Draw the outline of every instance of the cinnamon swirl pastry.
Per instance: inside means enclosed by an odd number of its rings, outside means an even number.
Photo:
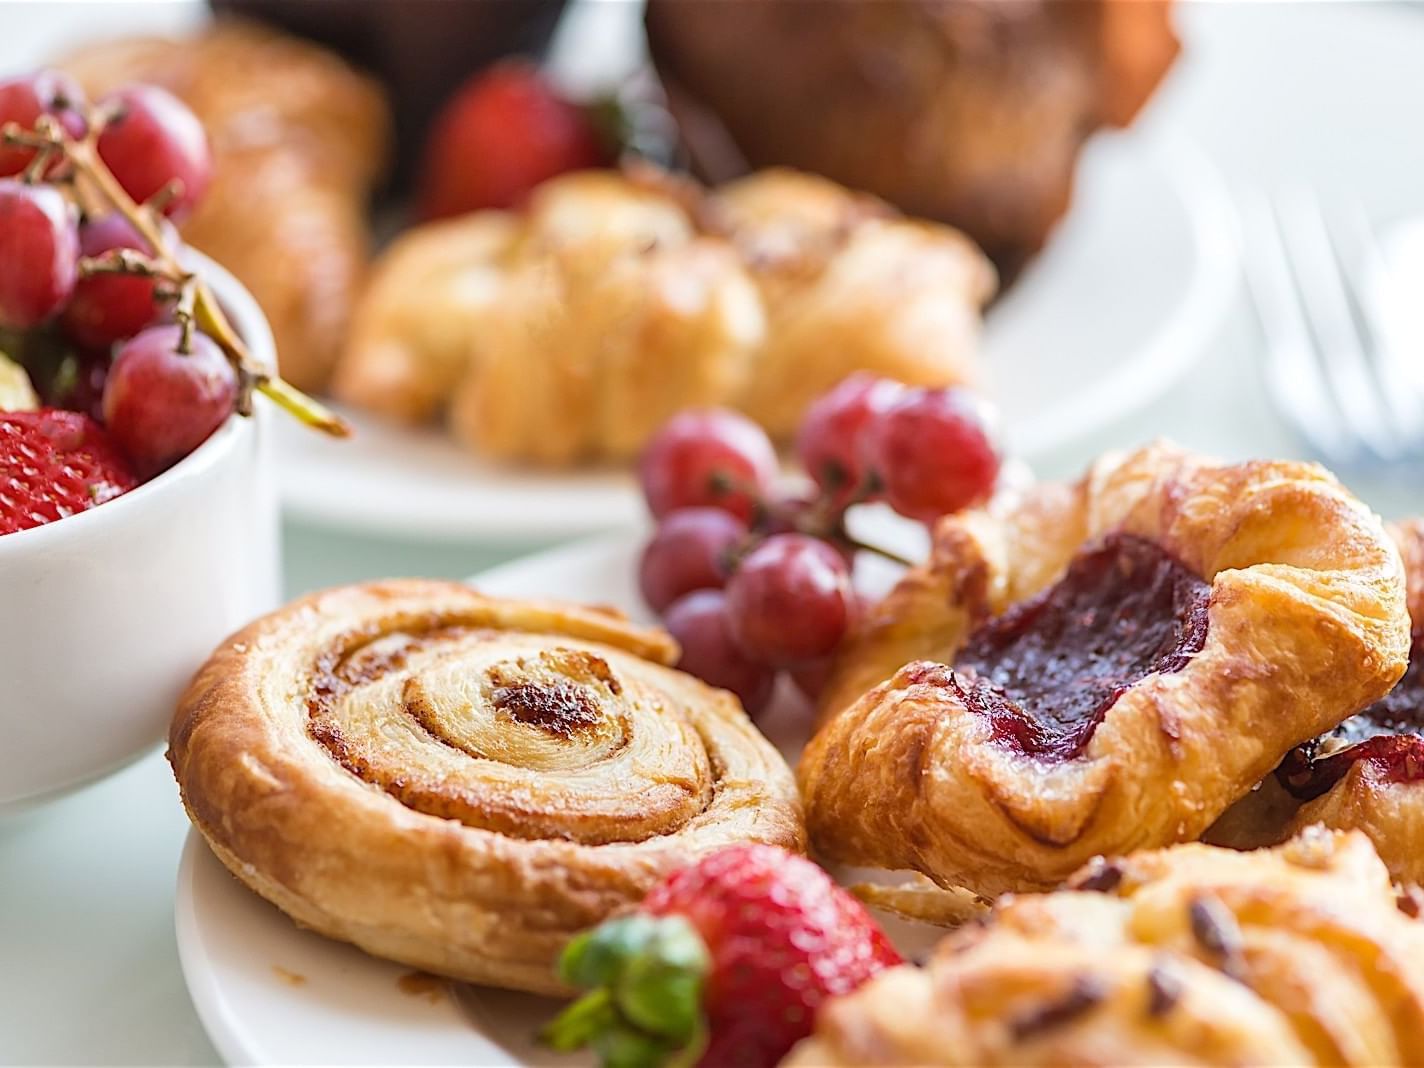
[[[790,772],[731,697],[669,667],[676,647],[662,632],[634,626],[615,613],[548,603],[493,599],[452,582],[394,581],[316,593],[258,621],[226,642],[202,668],[180,703],[171,731],[169,757],[189,814],[218,857],[239,879],[305,926],[382,956],[459,979],[539,992],[561,991],[552,965],[571,935],[640,900],[651,884],[703,851],[747,840],[803,849],[800,813]]]
[[[962,885],[983,894],[1053,885],[1093,855],[1194,839],[1295,747],[1383,696],[1405,669],[1409,639],[1401,559],[1378,520],[1321,467],[1281,461],[1222,465],[1167,445],[1102,458],[1076,485],[1039,487],[1012,504],[942,519],[929,563],[908,573],[852,642],[830,689],[830,714],[803,755],[800,776],[813,843],[837,861],[920,870],[944,885]]]
[[[1417,883],[1424,882],[1424,520],[1415,519],[1390,528],[1404,558],[1413,635],[1408,672],[1388,695],[1362,712],[1288,754],[1276,772],[1225,815],[1209,836],[1223,844],[1247,847],[1276,843],[1313,824],[1366,831],[1395,877]]]
[[[943,942],[926,968],[893,968],[820,1010],[813,1036],[794,1049],[786,1065],[823,1068],[839,1065],[1367,1065],[1424,1065],[1424,926],[1401,910],[1388,873],[1364,836],[1315,830],[1277,849],[1243,854],[1201,845],[1186,845],[1093,864],[1054,894],[1015,897],[999,906],[984,924],[964,928]]]

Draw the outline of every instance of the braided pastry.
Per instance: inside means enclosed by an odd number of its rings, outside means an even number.
[[[1212,840],[1239,847],[1274,844],[1313,824],[1366,831],[1395,877],[1417,883],[1424,882],[1424,652],[1424,521],[1416,519],[1390,527],[1403,556],[1408,586],[1408,604],[1414,627],[1409,669],[1393,690],[1380,701],[1314,740],[1292,751],[1276,772],[1226,814],[1210,834]]]
[[[303,925],[376,954],[455,978],[540,992],[560,991],[552,965],[570,936],[637,902],[659,878],[704,851],[747,840],[803,849],[800,813],[790,772],[731,697],[667,667],[677,650],[664,633],[631,625],[612,612],[489,598],[454,583],[397,580],[309,596],[255,623],[226,642],[203,667],[178,706],[168,754],[190,815],[217,855],[237,877]]]
[[[959,930],[942,943],[925,969],[895,968],[821,1008],[814,1035],[795,1049],[785,1064],[805,1068],[844,1065],[1366,1065],[1424,1065],[1424,926],[1401,911],[1387,871],[1364,836],[1315,829],[1274,850],[1243,854],[1193,843],[1089,865],[1058,893],[1006,898],[984,924]]]
[[[1378,520],[1319,466],[1279,462],[1221,465],[1167,445],[1100,459],[1077,484],[1033,489],[1019,503],[942,519],[929,563],[907,575],[852,641],[830,688],[830,714],[803,754],[800,776],[812,839],[819,851],[847,863],[920,870],[945,886],[959,884],[983,894],[1051,886],[1093,855],[1194,839],[1296,746],[1384,695],[1405,669],[1409,637],[1401,561]]]

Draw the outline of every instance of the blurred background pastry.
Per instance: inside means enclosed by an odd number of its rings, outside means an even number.
[[[746,169],[782,164],[808,170],[888,199],[909,214],[946,221],[973,237],[1008,277],[1039,249],[1070,202],[1076,158],[1088,137],[1100,127],[1127,125],[1163,75],[1178,50],[1166,2],[1113,2],[1109,0],[1030,0],[1012,3],[903,1],[806,3],[800,0],[648,0],[646,23],[651,56],[697,163],[711,180],[724,180]]]
[[[922,386],[972,382],[981,307],[993,290],[993,271],[968,238],[946,226],[905,219],[887,205],[817,177],[784,170],[761,172],[710,193],[645,166],[628,171],[591,170],[559,177],[536,187],[523,213],[481,212],[411,228],[378,261],[332,385],[338,399],[404,422],[423,423],[446,407],[457,439],[484,456],[552,465],[632,458],[662,423],[684,408],[739,405],[777,437],[787,438],[812,399],[855,371],[868,370]]]

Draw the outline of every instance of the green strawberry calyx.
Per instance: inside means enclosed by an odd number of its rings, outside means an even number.
[[[694,926],[681,916],[656,917],[636,912],[610,920],[572,940],[560,958],[559,975],[566,983],[588,991],[540,1031],[541,1042],[562,1053],[591,1046],[605,1068],[681,1068],[695,1064],[706,1045],[706,1025],[702,1007],[703,988],[712,959]]]

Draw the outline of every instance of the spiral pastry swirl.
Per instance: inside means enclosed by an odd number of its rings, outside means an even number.
[[[491,598],[452,582],[396,581],[340,589],[307,597],[251,625],[216,650],[181,700],[170,734],[169,756],[189,814],[218,856],[237,877],[300,923],[384,957],[459,979],[539,992],[558,992],[552,964],[569,936],[640,900],[654,882],[698,853],[736,842],[766,842],[800,850],[805,839],[793,780],[780,757],[752,726],[733,697],[669,668],[677,648],[661,631],[637,627],[610,611]]]

